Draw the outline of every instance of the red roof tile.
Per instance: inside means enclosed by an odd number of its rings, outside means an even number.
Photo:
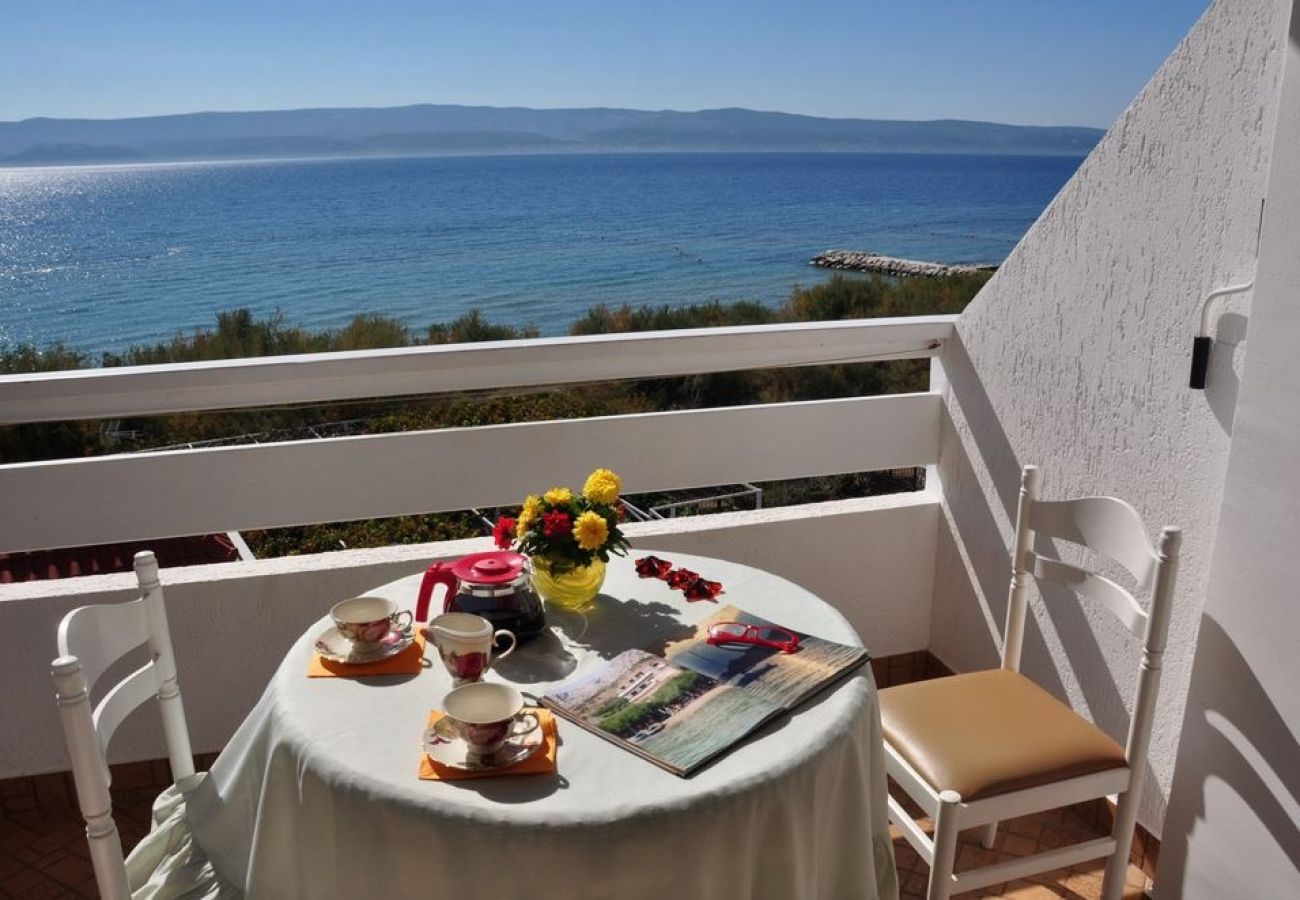
[[[0,553],[0,584],[131,571],[134,554],[140,550],[153,549],[162,568],[237,561],[240,555],[225,535],[204,535],[88,547],[14,553]]]

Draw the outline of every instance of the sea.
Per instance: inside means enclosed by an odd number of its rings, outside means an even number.
[[[1082,161],[1072,157],[817,153],[638,154],[297,160],[46,168],[0,168],[0,347],[63,345],[93,354],[161,341],[214,323],[217,312],[243,307],[311,329],[340,328],[359,312],[397,316],[418,332],[476,309],[491,321],[562,334],[590,306],[680,305],[719,299],[779,304],[794,288],[824,281],[830,274],[809,265],[811,256],[831,248],[866,250],[910,259],[997,264],[1003,260]]]

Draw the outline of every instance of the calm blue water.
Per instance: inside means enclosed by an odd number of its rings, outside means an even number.
[[[1074,158],[841,154],[666,154],[345,160],[0,170],[0,344],[62,342],[89,351],[122,348],[211,324],[216,312],[246,305],[261,315],[281,310],[290,323],[316,328],[341,326],[360,311],[396,315],[418,329],[478,307],[493,321],[534,324],[545,334],[565,333],[571,320],[595,303],[681,305],[716,298],[780,302],[795,284],[809,285],[829,277],[806,263],[813,254],[835,246],[945,262],[1000,262],[1080,163]]]

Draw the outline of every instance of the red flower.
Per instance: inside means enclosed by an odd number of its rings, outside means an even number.
[[[512,542],[516,525],[516,519],[509,517],[500,517],[494,526],[492,534],[495,545],[500,549],[504,550],[509,548]]]
[[[558,511],[542,514],[544,525],[543,532],[545,537],[552,538],[563,537],[571,532],[572,522],[571,517],[568,513]]]

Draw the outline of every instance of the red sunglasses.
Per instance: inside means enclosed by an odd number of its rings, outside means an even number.
[[[716,646],[724,646],[732,644],[743,644],[770,647],[785,653],[794,653],[799,649],[800,639],[797,634],[780,626],[768,625],[758,626],[735,622],[719,622],[710,626],[706,638],[708,644]]]

